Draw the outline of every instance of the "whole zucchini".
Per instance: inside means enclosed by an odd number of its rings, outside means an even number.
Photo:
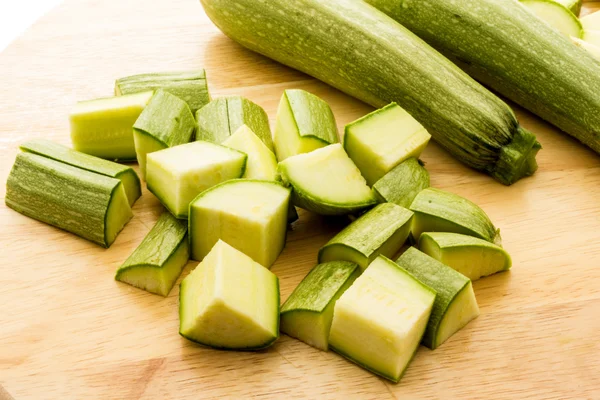
[[[359,0],[200,0],[207,14],[225,34],[246,47],[313,76],[378,108],[394,101],[405,109],[429,131],[435,140],[461,161],[474,168],[488,173],[504,184],[510,184],[522,177],[533,174],[537,168],[535,156],[540,147],[534,135],[520,127],[515,116],[509,107],[415,35],[376,9]]]
[[[552,28],[515,0],[365,0],[385,12],[447,56],[473,77],[576,138],[600,154],[600,63],[589,53],[573,44],[568,38]]]

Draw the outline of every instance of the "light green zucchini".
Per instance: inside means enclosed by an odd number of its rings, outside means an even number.
[[[396,204],[408,209],[415,197],[423,190],[430,186],[430,177],[428,172],[420,162],[415,158],[411,158],[399,164],[380,179],[373,185],[372,190],[379,203],[387,202]]]
[[[52,159],[28,152],[18,154],[7,181],[5,202],[7,206],[22,214],[70,232],[105,247],[109,247],[127,222],[132,218],[132,212],[123,185],[120,180],[75,167]]]
[[[313,76],[377,108],[396,102],[425,127],[432,137],[459,160],[474,168],[487,173],[505,184],[510,184],[525,176],[533,174],[537,168],[535,156],[540,147],[534,135],[520,127],[514,114],[508,106],[409,31],[366,3],[354,0],[325,1],[321,0],[272,0],[268,1],[246,0],[200,0],[207,15],[226,35],[248,48]],[[412,0],[398,0],[389,3],[390,9],[406,4],[409,10],[416,8],[419,2]],[[488,18],[498,19],[505,13],[489,13]],[[423,26],[430,27],[434,18],[430,18]]]
[[[139,177],[132,168],[83,153],[51,141],[42,138],[30,140],[20,145],[21,150],[36,154],[82,169],[102,175],[118,179],[122,182],[130,206],[132,206],[141,195],[141,186]]]
[[[520,0],[524,5],[538,17],[555,29],[568,37],[572,37],[581,38],[583,34],[583,28],[581,23],[577,17],[569,8],[557,1],[553,0]]]
[[[275,155],[247,125],[242,125],[236,132],[222,142],[222,145],[235,149],[244,153],[248,156],[245,172],[243,178],[249,179],[266,180],[277,180],[277,160]]]

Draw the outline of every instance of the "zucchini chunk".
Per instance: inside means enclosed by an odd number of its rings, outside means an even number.
[[[495,244],[500,245],[501,241],[500,231],[493,224],[487,215],[479,206],[464,198],[452,193],[432,188],[427,188],[419,193],[411,204],[410,208],[414,213],[412,232],[412,236],[416,242],[423,232],[451,232],[474,236]]]
[[[510,269],[512,265],[511,257],[504,249],[500,247],[481,239],[470,236],[453,233],[439,232],[428,232],[421,235],[419,241],[419,249],[426,254],[459,272],[474,281],[501,271],[505,271]]]
[[[395,167],[375,183],[372,188],[374,194],[379,203],[383,203],[387,202],[396,204],[405,208],[409,208],[415,197],[423,190],[430,186],[430,177],[428,172],[416,158],[410,158]]]
[[[350,157],[359,169],[369,185],[371,186],[397,165],[409,158],[413,157],[418,158],[429,142],[431,136],[424,127],[407,112],[395,103],[392,103],[351,123],[345,127],[344,148]]]
[[[215,185],[230,179],[239,178],[244,174],[247,156],[239,151],[212,143],[201,141],[189,143],[161,150],[148,154],[147,159],[147,187],[176,218],[187,218],[189,204],[198,194]]]
[[[115,279],[146,291],[167,297],[169,293],[181,273],[189,258],[189,247],[187,235],[187,224],[175,218],[168,212],[164,212],[141,243],[116,272]]]
[[[566,6],[555,0],[520,0],[524,5],[538,17],[555,29],[568,37],[582,38],[583,32],[583,28],[581,23],[575,14],[569,10]]]
[[[134,75],[117,79],[115,83],[115,95],[117,96],[136,93],[146,91],[152,91],[162,89],[178,97],[187,103],[192,113],[194,113],[205,105],[209,103],[210,99],[206,76],[204,68],[196,71],[173,72],[150,73]]]
[[[306,343],[311,346],[324,351],[328,351],[328,341],[334,310],[335,303],[360,274],[360,269],[357,264],[344,261],[335,261],[316,265],[296,288],[286,301],[281,308],[281,331]]]
[[[265,267],[269,269],[284,248],[287,228],[287,220],[290,190],[277,182],[240,179],[225,182],[201,193],[190,203],[189,220],[189,229],[192,259],[202,260],[219,239],[223,240],[240,250]]]
[[[245,173],[242,178],[261,180],[277,180],[277,160],[274,154],[247,125],[242,125],[235,133],[222,142],[222,145],[235,149],[244,153],[248,156]]]
[[[598,11],[593,12],[593,13],[586,15],[580,19],[581,22],[584,30],[600,30],[600,12]]]
[[[345,228],[320,249],[318,258],[320,263],[331,261],[343,260],[353,262],[359,265],[364,272],[367,267],[379,254],[389,257],[394,256],[404,244],[410,232],[413,213],[407,209],[391,203],[385,203],[377,206],[364,214]]]
[[[283,183],[293,186],[293,203],[299,207],[323,215],[341,215],[353,213],[369,207],[376,203],[375,198],[359,170],[345,152],[340,144],[333,144],[307,153],[290,157],[279,163],[279,170]]]
[[[556,1],[564,6],[572,12],[575,16],[579,16],[581,9],[583,1],[584,0],[556,0]]]
[[[198,343],[215,348],[234,350],[250,350],[261,349],[269,346],[279,337],[279,309],[280,303],[279,284],[278,277],[248,256],[223,241],[219,240],[203,260],[181,283],[179,312],[180,320],[179,333],[185,338]]]
[[[280,101],[276,119],[276,123],[274,143],[278,160],[282,161],[291,156],[310,152],[322,147],[339,142],[335,118],[329,105],[322,99],[306,91],[297,89],[289,89],[284,91]]]
[[[7,206],[22,214],[62,229],[107,248],[113,243],[117,235],[133,215],[123,185],[120,180],[75,167],[52,159],[28,152],[18,154],[8,178],[5,202]]]
[[[399,381],[413,357],[423,336],[436,296],[436,292],[415,278],[403,268],[383,256],[379,256],[335,303],[333,320],[329,338],[329,345],[335,351],[374,373],[394,382]]]
[[[141,195],[141,186],[139,177],[132,168],[83,153],[54,142],[42,138],[30,140],[20,145],[21,150],[49,158],[78,168],[109,177],[119,179],[122,183],[130,205],[131,207]]]
[[[81,152],[109,160],[132,161],[136,159],[135,147],[132,128],[135,122],[153,95],[151,91],[116,97],[77,102],[70,114],[71,138],[74,149]]]
[[[195,130],[196,122],[186,102],[163,90],[158,90],[140,115],[133,126],[135,149],[142,178],[145,178],[146,159],[148,153],[190,142]]]
[[[435,290],[437,294],[423,339],[423,344],[433,350],[440,346],[451,336],[465,326],[479,315],[479,310],[470,279],[449,267],[437,261],[411,246],[396,262],[402,267],[423,283]]]

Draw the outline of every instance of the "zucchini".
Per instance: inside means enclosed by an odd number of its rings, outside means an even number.
[[[223,241],[219,240],[206,257],[181,283],[179,312],[180,320],[179,334],[192,341],[215,348],[234,350],[255,350],[270,346],[279,337],[279,282],[277,276],[238,250]]]
[[[141,175],[145,179],[146,158],[148,153],[190,142],[194,134],[196,123],[194,117],[186,103],[177,97],[159,88],[144,109],[133,126],[135,148]]]
[[[267,268],[271,267],[283,249],[285,243],[290,190],[277,182],[240,179],[225,182],[201,193],[194,199],[189,208],[189,230],[192,259],[202,260],[219,240],[224,240]]]
[[[403,161],[411,157],[418,158],[429,142],[431,136],[419,122],[394,102],[373,112],[353,122],[345,127],[344,148],[350,157],[357,166],[370,187],[388,172]]]
[[[174,72],[150,73],[134,75],[117,79],[115,83],[115,95],[117,96],[136,93],[151,90],[151,91],[162,89],[176,96],[186,102],[193,113],[205,105],[209,103],[210,99],[205,71],[201,69],[196,71]]]
[[[311,346],[324,351],[328,351],[328,341],[333,315],[335,303],[360,274],[360,269],[357,264],[344,261],[336,261],[316,265],[293,291],[281,308],[281,331],[306,343]]]
[[[71,139],[75,150],[98,157],[112,160],[131,161],[136,159],[135,147],[132,127],[144,108],[153,96],[153,92],[143,92],[136,94],[78,102],[72,110],[70,115]]]
[[[511,257],[504,249],[498,246],[481,239],[470,236],[453,233],[437,232],[428,232],[421,235],[419,239],[419,249],[426,254],[459,272],[474,281],[486,276],[511,269],[512,264]]]
[[[283,182],[293,187],[292,199],[294,204],[299,207],[323,215],[340,215],[353,213],[368,208],[376,203],[374,196],[357,168],[345,152],[340,144],[333,144],[307,153],[290,157],[280,163],[278,168]]]
[[[600,30],[600,11],[596,11],[581,18],[580,20],[585,31],[586,30]]]
[[[204,141],[193,142],[150,153],[147,158],[147,187],[176,218],[187,218],[189,204],[198,194],[215,185],[230,179],[239,178],[244,175],[247,155],[236,150]]]
[[[7,206],[22,214],[70,232],[104,247],[109,247],[127,222],[132,218],[132,212],[121,180],[92,172],[29,152],[18,153],[7,181],[5,201]]]
[[[384,203],[375,207],[360,217],[335,236],[324,246],[320,249],[318,257],[320,263],[331,261],[343,260],[357,263],[363,271],[379,254],[389,257],[394,256],[405,243],[410,232],[413,213],[407,209],[391,203]]]
[[[139,177],[132,168],[82,153],[59,144],[45,139],[32,139],[20,145],[21,150],[49,158],[78,168],[109,177],[119,179],[122,183],[130,206],[132,206],[141,195],[141,187]]]
[[[394,382],[399,381],[413,357],[424,334],[436,295],[434,290],[417,280],[403,268],[383,256],[379,256],[340,298],[335,304],[334,313],[329,339],[329,346],[335,351],[371,371]]]
[[[595,151],[600,153],[600,63],[590,55],[573,45],[568,38],[553,29],[514,0],[478,0],[475,7],[472,0],[441,1],[437,0],[411,1],[410,7],[402,7],[402,0],[366,0],[371,4],[387,13],[400,23],[415,33],[479,81],[571,135]]]
[[[572,12],[575,16],[579,16],[581,9],[583,1],[584,0],[556,0],[556,1],[564,6]]]
[[[435,290],[437,294],[422,342],[426,346],[433,350],[440,346],[451,336],[479,315],[479,310],[472,285],[471,280],[458,272],[423,253],[412,246],[395,262],[423,283]]]
[[[430,186],[430,177],[428,172],[420,162],[415,158],[410,158],[395,167],[375,183],[372,188],[374,194],[380,204],[385,202],[394,203],[408,209],[415,197],[423,190]]]
[[[525,176],[533,174],[537,167],[535,156],[540,147],[534,135],[520,127],[514,114],[508,106],[405,28],[362,1],[348,0],[325,1],[321,0],[273,0],[269,1],[243,0],[200,0],[207,14],[226,35],[248,48],[315,77],[377,108],[395,101],[424,126],[434,139],[459,160],[476,169],[488,173],[505,184],[510,184]],[[409,3],[398,0],[387,4],[391,7]],[[411,0],[409,10],[420,7]],[[433,19],[429,19],[422,26],[429,27]],[[499,16],[488,14],[495,19]],[[472,2],[464,0],[472,7]]]
[[[270,151],[274,151],[273,143],[267,114],[260,106],[245,98],[238,96],[230,96],[232,97],[219,98],[212,101],[196,112],[196,118],[198,125],[196,136],[196,140],[202,140],[220,144],[226,139],[233,134],[243,125],[247,125],[264,143]]]
[[[600,46],[596,46],[595,44],[579,39],[575,38],[571,38],[575,45],[587,51],[594,57],[599,60],[600,60]]]
[[[596,30],[588,29],[590,30],[585,30],[582,39],[587,42],[594,45],[594,46],[599,47],[600,45],[600,30]]]
[[[325,146],[339,142],[335,118],[328,104],[317,96],[303,90],[289,89],[284,91],[279,104],[276,121],[276,126],[274,136],[274,144],[278,160],[282,161],[291,156],[306,153]]]
[[[115,279],[146,291],[167,297],[169,293],[181,273],[189,258],[189,248],[187,236],[187,224],[175,218],[168,212],[164,212],[150,231],[140,244],[116,272]]]
[[[572,37],[581,38],[583,33],[583,28],[581,23],[574,13],[562,4],[554,0],[520,0],[524,5],[538,17],[555,29],[568,37]]]
[[[222,142],[222,145],[232,148],[245,153],[248,157],[245,171],[243,178],[249,179],[266,180],[277,180],[277,160],[274,154],[247,125],[242,125],[235,133]]]
[[[501,241],[500,231],[493,224],[487,215],[480,207],[468,200],[455,194],[432,188],[428,188],[419,193],[414,200],[410,207],[414,214],[412,229],[412,237],[417,241],[423,232],[450,232],[464,234],[480,238],[489,242],[500,245]]]

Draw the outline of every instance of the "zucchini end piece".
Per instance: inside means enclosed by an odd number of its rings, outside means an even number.
[[[533,134],[521,127],[520,127],[510,143],[502,148],[499,159],[490,174],[497,180],[503,184],[508,186],[513,184],[521,178],[533,175],[538,169],[536,158],[537,153],[542,147]]]

